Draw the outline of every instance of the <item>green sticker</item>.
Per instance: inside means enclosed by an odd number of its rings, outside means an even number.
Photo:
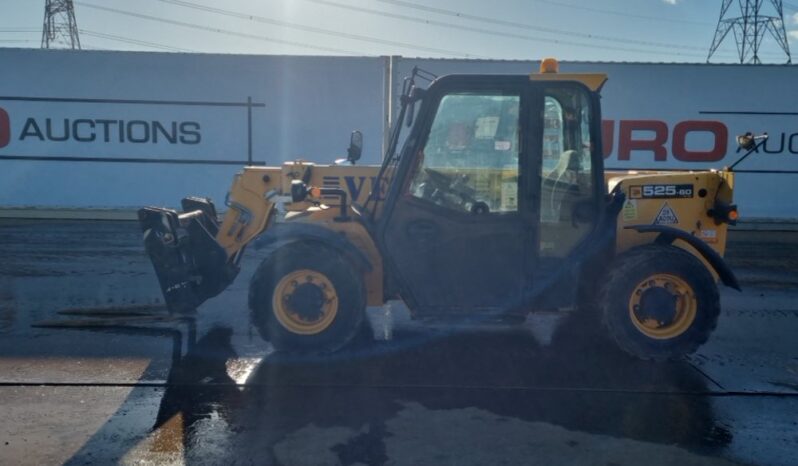
[[[623,217],[624,221],[629,221],[637,219],[638,214],[637,209],[637,204],[636,200],[628,199],[625,203],[623,209],[622,208],[623,213]]]

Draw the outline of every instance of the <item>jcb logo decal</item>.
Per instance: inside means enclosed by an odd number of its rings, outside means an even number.
[[[341,177],[335,176],[323,176],[323,187],[344,187],[350,194],[352,201],[365,202],[365,196],[370,193],[376,180],[375,176],[368,177],[362,176],[345,176]],[[378,200],[384,200],[387,186],[390,181],[384,178]],[[332,199],[336,196],[328,196]],[[360,198],[363,194],[363,199]]]
[[[9,144],[11,135],[10,125],[10,121],[8,113],[2,108],[0,108],[0,148],[7,146]]]
[[[365,182],[367,177],[363,176],[359,176],[357,181],[354,176],[345,176],[344,179],[346,183],[348,191],[350,192],[353,199],[359,199]],[[373,176],[369,183],[372,184],[377,179]]]

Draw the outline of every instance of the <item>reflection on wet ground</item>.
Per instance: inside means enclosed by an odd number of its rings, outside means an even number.
[[[60,234],[68,254],[33,257],[18,243],[3,241],[11,262],[28,263],[24,270],[46,271],[50,264],[76,272],[52,278],[14,276],[10,268],[0,269],[0,409],[8,420],[0,430],[0,463],[52,463],[291,464],[793,464],[798,445],[797,345],[791,337],[798,328],[798,315],[790,286],[724,296],[724,317],[712,341],[689,361],[659,364],[638,361],[619,352],[596,329],[595,319],[576,313],[536,315],[519,327],[426,327],[407,321],[399,310],[391,341],[374,341],[368,330],[344,352],[321,357],[293,357],[276,354],[250,330],[246,305],[247,278],[259,259],[250,257],[233,289],[208,302],[195,319],[172,319],[162,313],[145,257],[130,253],[115,255],[67,245],[92,239],[91,228],[80,223],[77,235]],[[123,223],[114,240],[126,244],[134,238]],[[105,224],[95,244],[104,244],[114,229]],[[371,320],[380,328],[380,314],[372,311]],[[24,236],[25,226],[14,225],[16,234]]]
[[[179,386],[168,389],[162,403],[191,409],[198,405],[217,410],[230,424],[277,439],[310,425],[320,428],[343,428],[362,433],[333,448],[343,464],[358,462],[370,464],[385,460],[386,423],[413,405],[436,411],[469,409],[487,413],[501,423],[511,419],[552,424],[571,430],[667,444],[677,444],[705,452],[729,442],[731,434],[713,421],[708,399],[695,395],[707,392],[705,379],[688,364],[652,365],[635,361],[600,344],[588,343],[574,345],[567,325],[560,328],[550,347],[539,349],[526,331],[471,332],[427,338],[399,334],[396,338],[417,339],[418,345],[392,351],[388,348],[355,350],[325,358],[302,359],[273,357],[264,361],[251,376],[244,390],[208,390],[216,395],[198,400],[191,387]],[[214,363],[209,360],[182,373],[186,383],[195,384],[208,376],[209,367],[223,367],[223,358]],[[230,349],[220,338],[216,354],[223,356]],[[433,426],[431,434],[442,435],[448,426]],[[194,406],[183,405],[193,398],[200,403]]]
[[[504,459],[511,464],[532,464],[511,451],[495,451],[494,436],[483,431],[498,429],[516,438],[528,429],[530,435],[546,433],[560,448],[587,459],[604,440],[624,439],[617,447],[637,447],[642,453],[654,444],[669,446],[668,458],[701,463],[709,455],[718,455],[732,439],[732,432],[714,418],[706,378],[688,364],[680,363],[654,365],[633,360],[579,325],[586,320],[573,317],[558,327],[550,345],[542,349],[525,329],[499,329],[439,334],[409,330],[395,336],[401,344],[364,342],[342,353],[324,357],[289,357],[273,355],[262,360],[241,386],[230,376],[229,361],[237,359],[230,328],[214,327],[172,366],[151,432],[144,441],[132,446],[123,440],[116,445],[102,432],[99,445],[90,441],[72,459],[76,464],[99,451],[112,454],[105,458],[132,458],[204,463],[328,464],[316,457],[320,454],[336,464],[379,464],[413,462],[413,456],[389,456],[389,446],[430,442],[425,448],[438,457],[432,463],[467,464],[475,443],[494,452],[483,459]],[[452,451],[438,451],[430,447],[440,441],[467,442]],[[620,449],[613,454],[624,463],[632,464]],[[515,448],[529,449],[528,441],[543,442],[522,437],[524,444]]]

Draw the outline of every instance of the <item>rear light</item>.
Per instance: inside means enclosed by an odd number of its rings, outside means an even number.
[[[729,204],[718,201],[716,201],[714,205],[706,214],[715,219],[716,224],[727,223],[731,225],[735,225],[739,217],[737,206],[733,204]]]

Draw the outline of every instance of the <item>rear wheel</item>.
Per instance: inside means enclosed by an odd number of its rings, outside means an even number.
[[[676,359],[693,352],[706,341],[716,326],[720,308],[718,290],[714,279],[701,261],[685,250],[672,246],[649,245],[634,249],[620,256],[615,262],[601,290],[599,303],[602,310],[604,324],[610,335],[621,349],[641,359],[661,360]]]
[[[278,249],[262,262],[252,279],[250,287],[250,305],[253,323],[263,338],[271,342],[277,350],[305,352],[332,352],[346,345],[356,334],[364,319],[365,297],[362,280],[349,263],[337,253],[321,245],[315,244],[295,243]]]

